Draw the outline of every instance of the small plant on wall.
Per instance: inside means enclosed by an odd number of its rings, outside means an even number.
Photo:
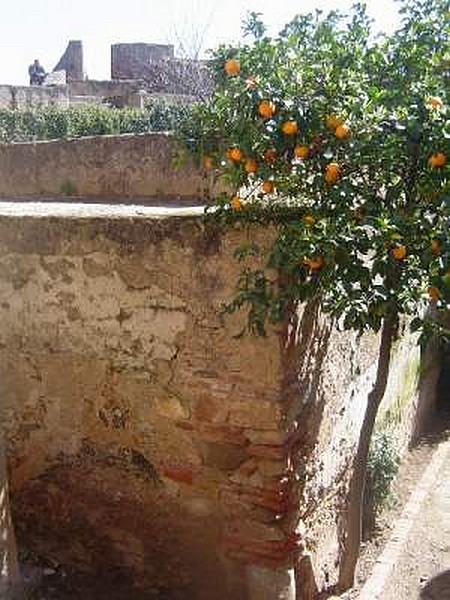
[[[378,409],[386,387],[392,346],[402,316],[408,317],[412,331],[421,331],[421,342],[433,331],[445,333],[438,320],[424,319],[426,307],[432,302],[437,315],[447,309],[450,298],[450,162],[450,23],[447,0],[402,0],[401,4],[402,24],[394,34],[376,39],[363,5],[356,4],[348,17],[338,13],[301,15],[289,22],[277,38],[269,38],[257,14],[250,15],[244,31],[252,40],[236,47],[220,46],[213,55],[217,91],[208,103],[199,105],[193,118],[178,131],[185,148],[194,155],[199,165],[229,185],[230,192],[215,196],[207,208],[207,216],[226,225],[274,224],[277,234],[265,256],[267,270],[248,267],[245,258],[263,251],[252,242],[236,251],[244,266],[234,295],[226,310],[247,309],[249,330],[264,335],[268,325],[287,317],[290,307],[297,302],[315,301],[345,329],[381,332],[377,373],[368,404],[355,457],[346,513],[347,524],[340,573],[340,588],[352,586],[361,535],[361,507],[370,441]]]

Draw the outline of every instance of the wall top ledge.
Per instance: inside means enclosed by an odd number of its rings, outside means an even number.
[[[146,139],[158,142],[172,142],[175,138],[173,132],[169,131],[157,131],[153,132],[133,133],[111,134],[103,134],[74,137],[60,138],[40,140],[23,141],[17,142],[1,143],[0,148],[31,146],[40,146],[65,145],[69,144],[74,145],[82,145],[88,143],[106,141],[122,141],[133,140],[137,141]]]
[[[23,217],[46,218],[50,217],[65,218],[72,218],[137,219],[165,219],[173,217],[200,217],[204,211],[204,206],[179,206],[169,205],[147,206],[140,204],[114,204],[87,202],[63,202],[53,201],[41,202],[19,201],[12,199],[11,200],[0,201],[0,217]]]

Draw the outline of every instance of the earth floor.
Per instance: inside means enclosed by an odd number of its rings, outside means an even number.
[[[450,600],[450,452],[446,450],[442,464],[435,476],[431,486],[427,491],[417,513],[408,525],[408,534],[394,563],[384,565],[389,574],[379,595],[367,594],[367,580],[381,559],[380,555],[383,550],[398,545],[398,533],[396,526],[399,520],[405,517],[405,506],[413,493],[419,489],[421,479],[438,451],[443,445],[448,446],[450,442],[450,414],[441,415],[433,423],[429,434],[425,436],[418,445],[407,453],[402,462],[399,473],[393,487],[394,504],[386,509],[378,520],[377,529],[372,539],[363,545],[354,589],[341,596],[341,600],[355,600],[360,597],[369,597],[373,600]]]

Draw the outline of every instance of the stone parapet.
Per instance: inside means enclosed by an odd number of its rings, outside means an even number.
[[[13,110],[18,109],[34,109],[43,106],[49,106],[68,107],[69,101],[68,90],[66,86],[26,86],[0,85],[0,108],[4,108]]]
[[[169,200],[201,203],[212,191],[212,182],[206,175],[194,169],[189,161],[179,166],[174,166],[177,150],[170,134],[156,133],[152,134],[109,136],[96,136],[70,140],[59,140],[30,143],[0,144],[0,198],[23,197],[35,198],[82,197],[99,198],[108,201],[118,197],[123,200],[144,198],[162,203]]]

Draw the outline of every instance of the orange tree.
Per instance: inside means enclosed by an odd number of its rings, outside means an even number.
[[[267,269],[249,268],[244,261],[236,293],[226,310],[247,308],[249,329],[263,335],[267,324],[284,318],[293,302],[315,301],[345,329],[381,331],[377,374],[369,398],[355,458],[347,511],[347,528],[339,583],[343,588],[351,586],[360,543],[361,505],[369,446],[377,411],[386,387],[392,345],[398,330],[399,318],[406,315],[413,331],[422,331],[421,340],[430,329],[445,331],[439,319],[428,319],[427,305],[435,305],[434,316],[446,310],[450,301],[450,244],[448,231],[450,192],[450,16],[448,0],[401,0],[402,24],[393,35],[375,38],[363,5],[355,5],[350,15],[316,13],[294,18],[276,38],[268,38],[258,14],[251,14],[244,29],[252,41],[235,47],[221,47],[215,51],[212,63],[216,77],[216,90],[209,102],[196,108],[194,120],[181,129],[183,143],[207,169],[226,181],[231,191],[213,198],[207,208],[208,217],[223,223],[276,223],[277,236],[266,255]],[[249,243],[236,251],[240,259],[262,250]]]

